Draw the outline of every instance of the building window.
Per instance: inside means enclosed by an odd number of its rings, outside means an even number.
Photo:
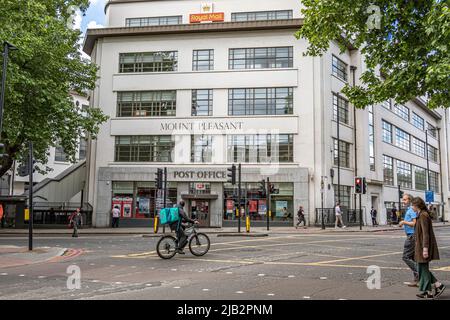
[[[411,164],[398,160],[396,161],[397,169],[397,183],[402,187],[411,189],[412,187],[412,177]]]
[[[341,208],[350,208],[351,204],[351,186],[346,186],[340,185],[339,192],[338,191],[338,185],[334,185],[334,189],[335,203],[340,200]]]
[[[126,21],[126,27],[137,27],[150,26],[171,25],[175,25],[182,24],[182,16],[163,16],[159,17],[154,17],[132,18],[127,18]]]
[[[341,79],[345,81],[347,81],[348,77],[347,64],[335,56],[333,54],[332,59],[332,74]]]
[[[293,162],[293,135],[289,134],[269,135],[232,135],[228,136],[228,163],[235,163],[242,162],[249,163],[286,163]]]
[[[395,141],[395,145],[401,148],[402,149],[410,151],[410,135],[404,131],[398,128],[395,128],[395,133],[396,137]]]
[[[55,161],[58,162],[67,162],[67,154],[65,152],[63,147],[59,145],[58,144],[55,148]]]
[[[429,173],[430,185],[430,189],[436,193],[439,193],[439,174],[435,172],[431,171]]]
[[[210,49],[208,50],[194,50],[193,53],[193,71],[214,70],[214,50]]]
[[[205,163],[212,162],[212,149],[213,137],[208,135],[191,135],[191,162],[196,163]]]
[[[172,153],[174,149],[174,142],[171,136],[117,136],[115,140],[115,161],[120,162],[172,162]]]
[[[368,106],[369,128],[369,163],[370,169],[371,171],[375,171],[375,152],[374,131],[374,120],[373,105],[369,105],[371,106]]]
[[[415,189],[425,191],[427,186],[426,180],[427,181],[426,173],[426,169],[419,167],[415,167]]]
[[[350,160],[350,144],[341,140],[339,142],[339,151],[338,148],[338,141],[337,139],[333,139],[334,151],[334,165],[342,167],[349,168]]]
[[[255,89],[229,89],[229,115],[278,115],[293,114],[293,88],[259,88]]]
[[[428,154],[429,160],[437,163],[438,161],[438,149],[430,145],[428,145]]]
[[[349,124],[349,114],[348,101],[341,96],[335,93],[333,93],[333,120],[336,121],[338,120],[338,115],[339,117],[339,122],[346,123],[344,124]]]
[[[437,131],[436,127],[435,127],[429,123],[427,121],[427,133],[431,136],[435,138],[437,137],[437,132],[435,131]]]
[[[412,149],[413,153],[424,158],[425,158],[425,142],[422,141],[414,137],[412,139]]]
[[[393,164],[393,160],[392,158],[385,155],[383,157],[383,167],[384,183],[387,185],[394,185],[394,175]]]
[[[212,114],[213,100],[213,90],[209,89],[204,89],[206,90],[192,90],[192,116],[211,116]]]
[[[151,117],[174,116],[176,115],[176,91],[144,91],[140,92],[118,92],[117,115],[119,117]]]
[[[413,111],[412,118],[412,124],[419,129],[423,131],[424,129],[425,131],[425,123],[423,118],[419,116],[414,112]]]
[[[391,101],[389,98],[389,100],[382,102],[381,105],[385,108],[389,110],[391,110]]]
[[[167,51],[163,52],[158,52],[136,53],[120,53],[120,62],[119,73],[157,72],[166,72],[177,71],[178,61],[178,51]]]
[[[256,69],[289,68],[293,68],[293,47],[273,47],[267,48],[253,48],[231,49],[229,51],[229,69]]]
[[[86,138],[82,137],[80,140],[79,151],[79,160],[83,160],[86,159],[87,143],[87,142]]]
[[[409,108],[406,107],[406,106],[399,104],[395,104],[394,107],[394,113],[396,114],[405,120],[409,122]]]
[[[293,15],[293,10],[278,10],[276,11],[267,11],[251,12],[247,12],[231,13],[231,21],[234,22],[257,21],[268,20],[275,20],[292,19]]]
[[[383,137],[383,141],[392,144],[393,141],[392,126],[391,124],[383,120],[382,123]]]

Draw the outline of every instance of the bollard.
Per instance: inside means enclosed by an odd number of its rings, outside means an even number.
[[[246,230],[248,234],[250,231],[250,218],[248,215],[246,218]]]
[[[158,221],[158,216],[156,216],[154,220],[154,232],[155,234],[158,233],[159,226]]]

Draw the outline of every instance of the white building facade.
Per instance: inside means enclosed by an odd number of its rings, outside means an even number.
[[[359,204],[354,195],[354,176],[367,177],[368,191],[361,199],[365,223],[370,224],[369,211],[372,206],[377,209],[379,224],[387,223],[387,212],[398,199],[398,183],[402,191],[422,196],[427,188],[427,171],[430,177],[430,188],[435,190],[435,204],[440,210],[448,198],[448,115],[442,111],[430,111],[419,98],[402,106],[391,103],[354,111],[341,92],[347,82],[357,82],[364,67],[359,51],[351,47],[341,53],[336,43],[332,43],[329,52],[321,57],[305,57],[307,42],[294,37],[302,22],[300,14],[301,4],[296,0],[208,1],[161,1],[113,0],[106,4],[107,28],[88,30],[83,50],[100,66],[98,85],[89,99],[92,106],[99,106],[110,118],[101,128],[99,135],[88,147],[88,201],[94,207],[93,225],[99,227],[109,226],[111,206],[120,206],[125,225],[147,225],[162,205],[162,195],[154,185],[157,168],[167,168],[168,178],[167,207],[184,198],[188,214],[199,219],[204,226],[216,227],[236,225],[237,187],[227,182],[227,168],[240,162],[242,166],[241,204],[255,225],[265,224],[268,216],[273,225],[292,226],[298,207],[303,206],[310,225],[318,222],[320,208],[332,208],[338,198],[348,211],[347,220],[357,219],[353,211]],[[261,181],[269,178],[276,192],[269,197],[260,190]],[[441,128],[430,131],[425,140],[426,128]],[[428,160],[425,143],[429,145]]]

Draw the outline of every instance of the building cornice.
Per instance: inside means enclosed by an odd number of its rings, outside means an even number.
[[[171,25],[138,27],[121,27],[92,29],[88,29],[84,40],[83,51],[90,56],[96,42],[99,38],[113,37],[150,36],[155,35],[174,34],[195,33],[218,32],[234,32],[287,29],[298,30],[303,24],[303,19],[288,19],[284,20],[257,21],[237,22],[226,22],[216,23],[194,24]]]
[[[437,112],[429,108],[428,107],[425,101],[418,97],[417,97],[412,100],[415,104],[416,104],[423,110],[432,117],[437,120],[441,120],[442,118],[442,116]]]
[[[104,10],[106,14],[106,12],[108,7],[112,4],[125,4],[132,3],[147,2],[164,1],[168,1],[166,0],[109,0],[105,5],[105,6]]]

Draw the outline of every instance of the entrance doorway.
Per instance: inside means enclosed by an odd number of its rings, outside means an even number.
[[[191,200],[190,203],[190,216],[192,219],[196,219],[199,221],[199,225],[202,227],[209,227],[210,225],[210,202],[207,200]]]

